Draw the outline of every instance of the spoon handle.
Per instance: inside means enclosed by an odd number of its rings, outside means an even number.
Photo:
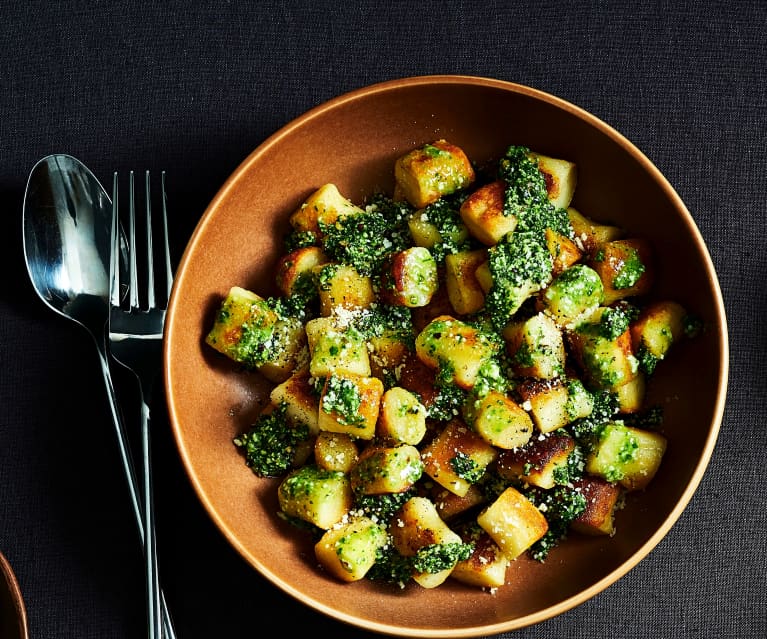
[[[127,481],[130,500],[141,542],[144,548],[147,561],[156,561],[156,554],[154,550],[154,527],[149,528],[152,532],[151,539],[147,538],[144,520],[144,511],[139,496],[139,486],[132,459],[127,435],[118,406],[118,402],[111,375],[104,343],[96,339],[99,358],[107,392],[108,400],[118,445],[119,454]],[[154,599],[158,598],[162,615],[163,637],[167,639],[175,639],[176,635],[163,593],[159,585],[155,586],[157,572],[155,563],[152,571],[155,576],[155,580],[148,585],[150,597]],[[150,610],[155,609],[150,606]]]

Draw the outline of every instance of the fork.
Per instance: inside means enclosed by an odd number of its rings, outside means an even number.
[[[112,245],[110,264],[110,298],[109,341],[111,353],[115,360],[133,372],[138,380],[140,400],[143,483],[143,511],[147,608],[148,639],[174,638],[175,634],[159,583],[154,516],[150,425],[151,421],[150,410],[153,387],[160,371],[162,358],[162,341],[166,311],[172,283],[168,238],[165,174],[161,173],[162,206],[159,232],[161,241],[159,248],[154,245],[153,238],[157,224],[152,218],[149,170],[145,174],[145,218],[140,224],[144,232],[137,233],[136,202],[133,170],[129,174],[127,247],[123,243],[118,196],[118,174],[113,174]],[[155,251],[163,257],[157,271],[162,274],[159,281],[155,280]],[[123,281],[126,275],[124,265],[127,260],[127,282]],[[146,269],[139,271],[140,261]]]

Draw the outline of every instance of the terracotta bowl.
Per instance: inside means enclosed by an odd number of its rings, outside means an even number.
[[[165,380],[172,428],[188,477],[213,521],[243,558],[271,582],[311,608],[344,622],[384,634],[421,637],[469,637],[518,629],[560,614],[592,597],[623,576],[657,545],[686,507],[700,481],[715,445],[724,407],[728,370],[727,329],[720,289],[707,249],[688,210],[667,180],[634,145],[596,117],[556,97],[520,85],[476,77],[432,76],[389,81],[343,95],[315,108],[280,130],[252,152],[222,187],[200,221],[180,262],[168,315],[165,348]],[[451,581],[430,591],[415,585],[393,592],[367,580],[344,586],[317,569],[310,541],[277,517],[276,482],[257,478],[246,466],[231,439],[250,425],[264,403],[269,386],[255,374],[245,374],[202,342],[218,306],[232,284],[266,295],[274,293],[274,267],[291,214],[317,187],[330,181],[356,203],[377,191],[392,192],[394,159],[409,149],[443,137],[464,148],[471,159],[481,162],[502,153],[510,143],[577,162],[579,177],[574,206],[590,217],[621,226],[652,241],[657,254],[657,295],[673,298],[702,317],[707,329],[697,340],[681,343],[648,383],[648,403],[663,403],[669,449],[660,471],[646,491],[631,495],[617,518],[618,533],[610,539],[573,536],[541,563],[519,558],[508,572],[507,585],[492,594]]]
[[[26,610],[19,584],[10,564],[5,556],[0,552],[0,636],[4,639],[29,639]]]

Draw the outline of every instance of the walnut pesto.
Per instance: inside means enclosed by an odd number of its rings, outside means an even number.
[[[620,535],[620,508],[627,493],[644,489],[658,472],[668,445],[662,411],[646,404],[646,389],[677,343],[703,330],[695,315],[673,300],[652,298],[656,272],[650,243],[624,229],[601,223],[572,207],[577,194],[577,163],[510,144],[479,176],[463,148],[441,138],[408,150],[393,162],[394,189],[355,203],[331,183],[322,185],[292,212],[286,246],[275,271],[276,296],[266,297],[234,285],[222,299],[205,339],[207,345],[236,364],[243,375],[260,374],[274,385],[262,413],[233,441],[245,463],[259,478],[276,478],[279,514],[313,545],[314,557],[327,576],[347,583],[366,579],[404,587],[436,588],[450,578],[469,587],[502,588],[519,555],[545,562],[570,535]]]

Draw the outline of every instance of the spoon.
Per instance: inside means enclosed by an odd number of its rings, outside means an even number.
[[[23,207],[24,254],[28,272],[36,292],[45,304],[58,314],[79,324],[89,332],[94,340],[105,384],[121,460],[127,481],[131,505],[142,543],[146,542],[138,484],[130,452],[127,434],[118,407],[107,356],[107,321],[109,316],[110,258],[112,203],[106,191],[88,168],[72,156],[57,154],[44,157],[33,167],[28,180]],[[164,635],[172,639],[175,635],[163,597]]]

